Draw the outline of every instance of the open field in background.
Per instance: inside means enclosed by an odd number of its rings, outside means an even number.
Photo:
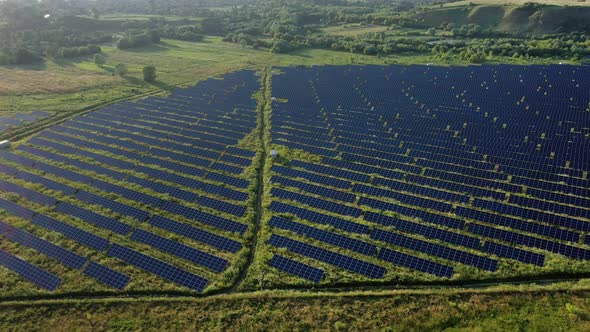
[[[320,295],[295,293],[266,293],[198,299],[108,300],[52,302],[33,304],[0,304],[0,325],[10,327],[7,331],[66,330],[90,331],[183,330],[217,331],[278,330],[362,331],[376,330],[397,331],[421,330],[443,331],[590,331],[590,294],[586,291],[528,293],[517,291],[508,294],[496,293],[456,293],[423,295],[398,293],[394,292]]]
[[[330,26],[322,29],[323,33],[342,36],[357,36],[365,33],[374,32],[380,32],[387,31],[389,27],[383,26],[372,25],[350,24],[343,24],[345,25],[334,26]]]

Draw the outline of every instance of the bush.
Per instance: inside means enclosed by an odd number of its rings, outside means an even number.
[[[94,57],[94,63],[97,65],[101,66],[105,64],[106,62],[106,58],[101,54],[95,54]]]
[[[149,82],[154,82],[156,78],[156,68],[153,66],[147,66],[143,68],[143,73],[144,81]]]
[[[119,39],[116,44],[117,48],[122,49],[126,49],[149,45],[152,43],[152,37],[150,34],[146,33],[137,34],[135,35],[128,33],[128,35]]]
[[[120,76],[124,76],[128,73],[128,69],[126,65],[121,63],[120,63],[115,66],[115,73]]]

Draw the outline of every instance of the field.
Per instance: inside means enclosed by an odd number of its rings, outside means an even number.
[[[95,331],[178,330],[221,331],[235,330],[248,331],[260,330],[277,331],[291,330],[360,331],[376,330],[397,331],[422,330],[435,331],[517,331],[588,331],[590,327],[588,291],[570,289],[571,285],[562,285],[570,290],[566,293],[560,290],[531,292],[524,290],[505,290],[513,295],[500,291],[471,292],[450,290],[442,294],[398,291],[342,293],[338,294],[288,293],[267,293],[212,297],[205,299],[176,299],[157,298],[146,300],[135,300],[45,301],[32,307],[25,303],[0,304],[0,322],[8,331],[69,330]]]
[[[328,34],[343,36],[356,36],[367,33],[374,32],[381,32],[389,30],[384,26],[369,25],[351,24],[343,24],[345,25],[327,27],[321,30],[325,33]]]

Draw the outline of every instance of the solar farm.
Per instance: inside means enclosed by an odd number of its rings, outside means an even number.
[[[214,293],[238,286],[247,289],[357,285],[438,284],[580,275],[590,273],[590,152],[590,66],[491,66],[441,67],[415,66],[324,66],[275,68],[270,72],[240,71],[209,79],[171,93],[113,105],[73,117],[41,131],[0,152],[0,287],[4,294],[164,292]]]

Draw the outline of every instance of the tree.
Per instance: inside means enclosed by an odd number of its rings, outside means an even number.
[[[94,63],[99,66],[101,66],[105,64],[106,62],[106,58],[101,54],[95,54],[94,57]]]
[[[427,30],[427,34],[433,36],[435,35],[437,31],[436,30],[434,27],[432,27]]]
[[[115,73],[119,75],[120,76],[124,76],[128,73],[128,69],[126,65],[121,63],[120,63],[115,66]]]
[[[144,81],[148,82],[152,82],[155,81],[156,77],[156,68],[153,66],[147,66],[143,68],[143,73]]]

